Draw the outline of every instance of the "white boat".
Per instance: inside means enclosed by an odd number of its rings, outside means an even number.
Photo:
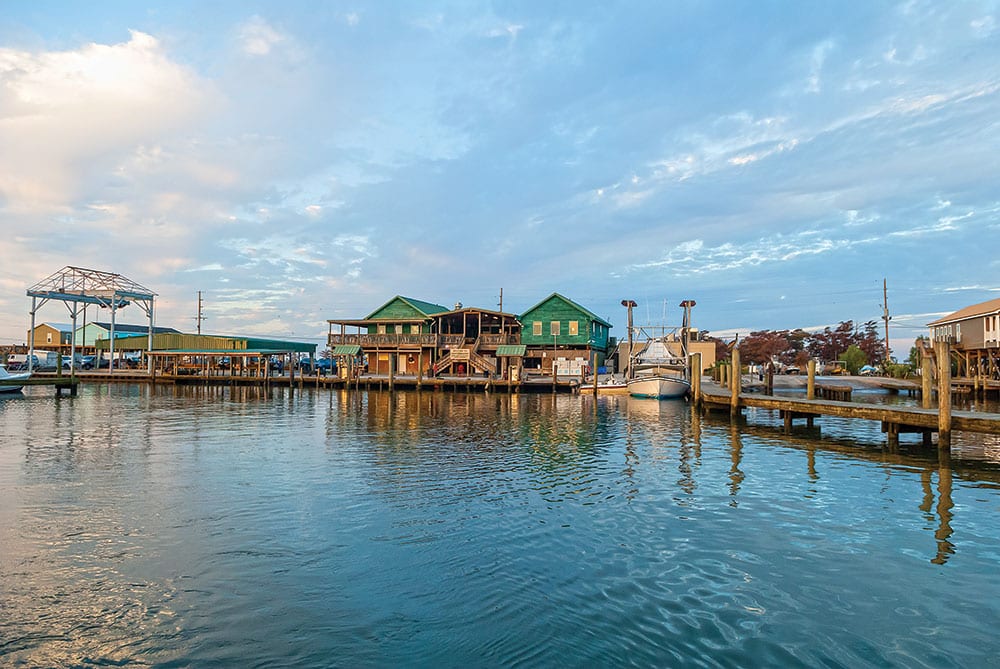
[[[623,378],[617,378],[612,375],[608,376],[599,380],[597,386],[598,394],[623,394],[628,392],[628,384]],[[582,384],[578,387],[581,394],[592,393],[594,388],[593,381]]]
[[[683,327],[670,330],[664,327],[655,327],[651,326],[634,328],[641,336],[645,336],[647,342],[638,352],[631,355],[629,366],[628,392],[630,396],[640,398],[667,399],[688,397],[692,389],[688,375],[687,341],[690,325],[690,307],[695,305],[693,301],[685,301],[680,304],[685,309]],[[629,306],[629,322],[631,327],[631,308],[634,304],[623,301],[624,306]],[[670,343],[679,348],[680,355],[671,350]]]
[[[671,353],[666,342],[662,339],[650,339],[632,361],[633,378],[628,381],[628,393],[634,397],[664,399],[680,398],[689,394],[691,386],[686,376],[686,360]]]
[[[630,396],[640,398],[665,399],[681,398],[690,394],[691,386],[687,380],[681,377],[669,376],[658,374],[651,374],[636,377],[628,382],[627,387]]]
[[[21,392],[23,385],[14,385],[14,382],[28,380],[31,376],[31,372],[25,372],[13,374],[8,372],[5,365],[0,364],[0,389],[0,393],[8,393]]]

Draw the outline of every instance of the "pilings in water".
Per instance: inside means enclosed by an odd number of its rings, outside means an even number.
[[[702,382],[702,355],[699,351],[690,355],[690,371],[689,378],[691,379],[693,402],[696,408],[700,410],[702,406],[702,394],[701,390]]]
[[[731,393],[730,402],[730,412],[731,418],[735,418],[740,415],[740,406],[741,376],[740,372],[741,368],[739,348],[734,348],[732,352],[732,363],[730,393]]]
[[[950,346],[948,341],[935,342],[935,348],[938,376],[938,443],[939,449],[950,449],[952,421],[951,410],[951,379]]]
[[[930,356],[923,355],[921,361],[921,393],[922,407],[926,409],[930,409],[932,405],[932,362]]]

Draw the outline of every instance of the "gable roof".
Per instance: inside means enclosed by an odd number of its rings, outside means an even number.
[[[378,314],[395,302],[401,302],[414,310],[423,317],[429,317],[432,315],[450,311],[450,309],[444,306],[424,301],[397,295],[379,307],[366,317],[365,320],[374,320]],[[389,317],[384,320],[400,320],[397,318],[393,318]]]
[[[559,299],[588,316],[588,318],[609,328],[614,327],[610,323],[603,319],[581,305],[558,293],[554,292],[543,300],[526,310],[518,316],[518,320],[522,320],[522,317],[554,299]]]
[[[1000,298],[991,300],[966,307],[927,324],[929,326],[942,325],[964,320],[984,315],[997,313],[1000,312]]]
[[[61,333],[72,333],[73,329],[72,324],[44,322],[38,325],[42,326],[46,326],[58,331]]]

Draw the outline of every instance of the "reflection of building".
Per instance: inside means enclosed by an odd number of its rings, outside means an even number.
[[[1000,378],[1000,298],[969,306],[934,321],[928,324],[932,341],[951,341],[958,365],[958,375],[971,376],[978,373],[993,378]]]
[[[521,341],[526,347],[524,363],[525,368],[538,370],[551,375],[553,363],[561,374],[577,376],[590,367],[592,354],[597,356],[596,365],[602,365],[607,351],[610,323],[573,301],[557,293],[552,294],[520,315],[519,319],[523,326]]]
[[[497,372],[497,355],[506,352],[502,347],[517,343],[521,327],[513,314],[475,308],[466,308],[459,304],[453,309],[411,298],[396,296],[363,319],[330,320],[329,345],[334,356],[364,355],[368,362],[368,371],[375,374],[432,375],[443,373],[465,375]],[[334,325],[340,325],[340,333],[333,332]],[[355,333],[348,332],[347,328],[357,328]]]

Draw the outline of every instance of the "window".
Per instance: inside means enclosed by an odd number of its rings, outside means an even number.
[[[535,336],[542,336],[542,322],[538,321],[534,321],[532,328],[532,334]]]
[[[415,324],[412,324],[410,328],[410,333],[414,335],[420,334],[420,326]]]
[[[52,343],[52,335],[51,333],[47,333],[47,343]]]
[[[383,324],[381,324],[377,326],[377,333],[380,334],[386,334],[386,326]]]
[[[394,327],[394,331],[396,335],[404,333],[403,332],[403,326],[400,324],[396,324]]]
[[[560,321],[551,321],[550,326],[550,334],[555,336],[560,334]]]
[[[571,336],[577,336],[579,333],[578,321],[568,321],[569,335]]]

